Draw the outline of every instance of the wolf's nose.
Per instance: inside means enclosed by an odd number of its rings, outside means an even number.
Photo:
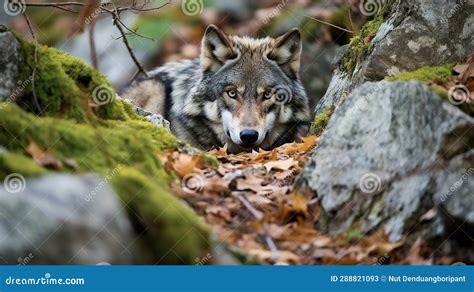
[[[240,137],[241,141],[245,144],[251,144],[255,143],[258,139],[258,132],[255,130],[249,129],[245,129],[240,132]]]

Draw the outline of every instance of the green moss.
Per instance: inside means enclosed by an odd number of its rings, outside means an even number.
[[[0,143],[7,151],[0,153],[0,179],[4,179],[9,173],[19,173],[29,178],[52,171],[36,163],[26,149],[33,142],[63,163],[64,167],[56,171],[75,173],[95,172],[111,178],[113,187],[129,210],[136,227],[140,225],[142,229],[138,230],[146,245],[151,248],[156,262],[166,264],[184,263],[192,264],[196,258],[207,254],[210,240],[208,228],[191,209],[187,208],[167,190],[167,186],[175,179],[174,175],[166,171],[158,158],[161,150],[178,147],[177,139],[163,127],[158,127],[136,114],[130,104],[120,99],[114,99],[115,92],[104,76],[78,59],[55,49],[40,46],[21,40],[23,62],[20,67],[20,80],[30,80],[34,65],[37,68],[35,90],[41,112],[36,108],[31,82],[24,82],[23,94],[12,103],[0,103]],[[93,93],[98,87],[109,101],[101,105],[94,104]],[[34,59],[35,47],[38,51],[38,63]],[[207,161],[213,160],[206,156]]]
[[[340,69],[344,72],[351,74],[354,70],[357,64],[363,60],[372,50],[371,41],[375,36],[379,30],[380,27],[386,18],[389,14],[392,6],[395,0],[386,0],[374,19],[368,22],[363,26],[358,34],[351,39],[349,46],[346,52],[342,58],[339,64]]]
[[[19,173],[27,177],[30,176],[36,176],[44,174],[48,171],[39,165],[31,159],[26,157],[22,154],[10,152],[6,152],[0,153],[0,178],[4,178],[8,175],[12,173]]]
[[[328,122],[334,111],[334,106],[332,106],[327,108],[322,112],[316,116],[313,122],[311,129],[313,134],[320,136],[327,126]]]
[[[134,167],[157,178],[163,178],[167,181],[172,178],[164,170],[156,156],[162,149],[176,146],[176,139],[162,127],[158,127],[148,122],[138,120],[120,121],[107,121],[94,127],[86,124],[79,124],[74,121],[49,117],[38,118],[22,110],[14,104],[9,104],[0,108],[0,145],[4,145],[8,150],[26,154],[25,150],[31,141],[36,143],[43,149],[49,149],[58,160],[74,159],[78,164],[76,172],[93,171],[105,174],[119,164]]]
[[[430,81],[439,82],[444,82],[450,80],[452,77],[452,72],[453,64],[448,64],[448,65],[432,67],[428,66],[425,66],[414,71],[408,72],[403,72],[396,76],[388,76],[384,79],[390,81],[401,80],[414,80],[420,82],[426,82]]]
[[[17,37],[21,43],[21,51],[22,63],[20,67],[20,82],[25,87],[20,97],[15,101],[24,109],[37,114],[74,119],[79,122],[93,121],[97,118],[125,120],[130,117],[121,102],[115,99],[116,93],[104,76],[79,59],[56,49],[29,42]],[[35,83],[35,91],[39,110],[34,98],[32,77],[34,68],[36,68]],[[35,63],[35,48],[37,52],[37,60]]]
[[[141,231],[140,242],[153,250],[153,254],[158,255],[157,258],[152,259],[153,264],[194,264],[196,258],[200,258],[208,252],[210,247],[210,231],[205,223],[195,215],[193,211],[174,197],[167,191],[154,182],[154,178],[146,176],[132,168],[122,168],[111,181],[122,200],[128,206],[129,214],[134,220],[135,226]]]
[[[401,81],[414,80],[423,83],[428,83],[429,88],[438,95],[445,101],[450,102],[449,98],[448,93],[445,88],[436,84],[440,84],[450,80],[453,78],[453,73],[452,69],[454,66],[454,64],[448,64],[446,65],[429,67],[431,66],[425,66],[414,71],[400,73],[399,75],[393,76],[387,76],[384,80],[390,81],[403,80]],[[474,105],[467,103],[462,103],[456,106],[469,115],[474,116]]]
[[[208,154],[205,152],[201,152],[201,156],[200,154],[201,159],[202,159],[212,167],[218,167],[220,163],[219,162],[219,161],[215,156]]]
[[[344,234],[347,240],[351,241],[360,240],[362,237],[363,236],[360,230],[356,229],[349,231]]]
[[[158,158],[158,154],[164,149],[177,147],[176,139],[162,127],[157,127],[149,122],[137,120],[119,121],[106,121],[99,125],[79,124],[72,120],[49,117],[38,117],[23,110],[14,104],[2,104],[0,110],[0,144],[8,150],[0,154],[0,179],[4,179],[9,173],[19,173],[27,177],[41,175],[49,171],[35,162],[26,151],[28,144],[34,142],[42,149],[48,151],[57,159],[66,164],[66,160],[75,160],[77,168],[63,168],[63,172],[81,173],[86,172],[96,172],[106,176],[110,176],[112,185],[126,206],[131,218],[141,235],[141,241],[151,250],[153,259],[150,264],[193,264],[195,260],[209,252],[210,231],[200,218],[166,189],[174,177],[165,170]]]

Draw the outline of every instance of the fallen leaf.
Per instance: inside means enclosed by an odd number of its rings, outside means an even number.
[[[62,169],[62,165],[61,161],[55,158],[53,154],[48,151],[44,151],[40,146],[33,142],[30,142],[30,143],[26,149],[26,150],[32,157],[37,163],[43,166],[52,168],[58,170]]]
[[[177,160],[173,161],[172,166],[176,173],[181,177],[183,177],[193,172],[193,171],[196,166],[196,165],[200,159],[200,157],[186,154],[179,154]]]
[[[285,170],[289,170],[292,167],[298,164],[297,163],[293,158],[292,158],[288,158],[290,159],[271,161],[264,164],[264,165],[268,172],[269,171],[273,169]]]

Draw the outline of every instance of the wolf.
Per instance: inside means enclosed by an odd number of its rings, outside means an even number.
[[[297,27],[276,38],[254,38],[243,36],[227,35],[214,25],[209,25],[206,30],[202,39],[200,57],[193,60],[184,60],[168,63],[150,72],[147,77],[135,82],[121,94],[145,110],[163,115],[170,123],[171,131],[179,138],[197,147],[206,150],[227,144],[228,153],[248,152],[260,148],[268,150],[294,140],[308,133],[311,119],[306,92],[299,78],[300,57],[302,48],[301,35]]]

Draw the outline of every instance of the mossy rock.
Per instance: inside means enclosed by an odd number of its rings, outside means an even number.
[[[41,175],[46,173],[47,171],[46,169],[39,165],[31,159],[21,154],[7,151],[0,153],[0,178],[4,179],[8,175],[12,173],[19,173],[27,177],[32,177]]]
[[[207,253],[211,247],[210,241],[210,230],[204,222],[196,216],[193,210],[187,207],[173,196],[163,187],[155,183],[153,177],[148,177],[133,168],[122,168],[112,180],[112,184],[117,191],[123,202],[128,206],[127,210],[136,228],[140,233],[140,243],[152,250],[156,258],[152,259],[152,264],[193,264]]]
[[[433,67],[429,66],[425,66],[418,69],[414,71],[401,73],[395,76],[387,76],[384,80],[391,81],[399,80],[403,81],[414,80],[420,82],[427,82],[431,81],[438,82],[444,82],[449,80],[453,77],[452,69],[454,65],[452,64],[448,64],[443,66],[435,66]]]
[[[386,0],[376,15],[373,20],[367,22],[361,29],[358,34],[351,39],[349,45],[348,49],[342,57],[339,63],[339,67],[342,71],[347,73],[352,74],[357,64],[361,62],[364,58],[370,54],[372,47],[371,42],[379,30],[380,27],[384,22],[390,13],[394,3],[395,3],[395,0]]]
[[[0,179],[4,179],[9,173],[18,173],[28,177],[33,177],[59,169],[49,169],[34,161],[25,149],[32,141],[65,165],[59,171],[72,173],[97,172],[111,179],[112,186],[119,196],[129,212],[129,216],[136,226],[141,242],[145,244],[143,250],[151,250],[150,257],[161,264],[191,264],[198,258],[209,251],[210,231],[198,216],[182,202],[171,194],[167,187],[175,177],[165,170],[158,158],[159,153],[164,149],[177,147],[176,139],[165,129],[142,120],[108,121],[94,126],[87,124],[80,124],[73,120],[51,117],[38,117],[25,111],[14,104],[2,103],[0,107],[0,144],[7,149],[0,154]],[[77,166],[68,167],[73,160]]]
[[[85,124],[79,124],[72,120],[49,117],[38,118],[32,114],[26,112],[13,104],[8,104],[0,107],[0,144],[10,151],[21,154],[26,154],[25,150],[32,141],[43,149],[47,150],[58,159],[62,161],[73,160],[77,162],[77,169],[69,170],[76,172],[94,171],[100,173],[106,173],[119,164],[132,166],[157,178],[171,178],[163,168],[156,155],[163,149],[176,146],[176,139],[162,127],[158,127],[148,122],[139,120],[115,121],[93,126]]]
[[[24,40],[18,36],[17,37],[21,45],[20,52],[22,62],[19,67],[19,81],[25,87],[16,102],[24,109],[39,115],[69,118],[81,122],[91,122],[98,118],[105,119],[125,120],[129,118],[130,112],[117,100],[115,91],[109,83],[105,76],[78,58],[69,55],[59,50]],[[36,97],[33,93],[33,72],[34,74],[34,90]],[[37,55],[35,61],[35,50]]]
[[[163,127],[154,125],[144,118],[136,114],[131,104],[117,97],[115,91],[103,75],[79,59],[58,50],[26,41],[16,36],[21,45],[21,59],[19,80],[24,86],[21,95],[13,101],[0,103],[0,145],[6,149],[0,152],[0,180],[12,173],[18,173],[26,177],[33,177],[55,171],[74,173],[94,172],[103,175],[111,184],[126,207],[140,237],[140,241],[146,244],[143,250],[151,251],[152,263],[171,264],[193,264],[197,258],[209,252],[210,231],[200,218],[178,198],[173,196],[168,187],[176,177],[165,169],[158,157],[163,150],[180,148],[182,144]],[[54,166],[36,161],[28,148],[32,144],[55,160]],[[215,164],[215,158],[197,151],[208,163]],[[33,82],[21,82],[31,78],[36,67],[33,95]]]
[[[427,83],[430,89],[441,97],[447,102],[451,102],[446,89],[436,84],[439,84],[451,80],[453,77],[453,68],[455,64],[448,64],[440,66],[425,66],[413,71],[400,73],[399,75],[393,76],[387,76],[384,80],[391,81],[395,81],[399,80],[403,81],[414,80],[423,83]],[[474,105],[469,103],[462,103],[455,105],[470,116],[474,116]]]
[[[335,108],[334,106],[330,106],[325,109],[319,114],[316,116],[311,127],[311,132],[319,137],[326,128],[330,118],[331,117],[333,113]]]

